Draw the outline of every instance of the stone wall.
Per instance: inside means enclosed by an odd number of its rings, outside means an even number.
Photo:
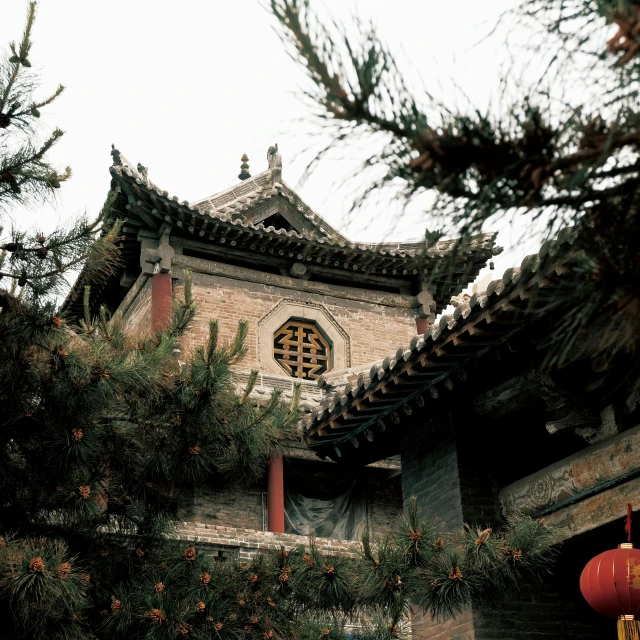
[[[417,331],[412,309],[393,307],[301,292],[200,273],[193,273],[193,291],[198,310],[192,329],[183,340],[184,350],[188,351],[205,343],[208,336],[208,325],[210,320],[217,319],[220,327],[220,341],[228,344],[233,338],[240,320],[249,321],[249,333],[246,343],[248,354],[242,364],[243,369],[255,368],[276,373],[282,373],[276,363],[260,361],[258,343],[258,322],[282,301],[286,299],[323,306],[332,316],[349,338],[349,361],[346,366],[357,366],[385,357],[410,341]],[[176,295],[180,295],[180,287],[176,287]]]

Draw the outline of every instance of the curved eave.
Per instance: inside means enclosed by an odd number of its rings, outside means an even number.
[[[371,245],[330,240],[313,233],[292,231],[244,222],[241,218],[212,211],[204,211],[157,188],[127,167],[115,166],[110,169],[116,188],[125,199],[124,209],[115,213],[126,217],[125,226],[132,224],[158,233],[164,225],[170,225],[174,230],[211,245],[230,248],[248,253],[267,253],[292,261],[301,261],[338,270],[345,275],[368,274],[399,281],[428,275],[436,288],[435,298],[438,312],[449,303],[451,296],[456,295],[469,283],[499,250],[495,245],[495,234],[482,234],[465,242],[445,241],[438,243],[425,252],[419,250],[423,243],[398,245]]]

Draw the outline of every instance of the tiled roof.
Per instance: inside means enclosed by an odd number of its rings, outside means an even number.
[[[416,405],[422,407],[466,378],[464,366],[521,330],[535,315],[531,308],[545,303],[545,292],[563,272],[562,263],[566,260],[575,237],[573,229],[564,229],[555,240],[545,242],[538,253],[525,258],[520,267],[507,269],[501,279],[492,281],[485,292],[471,296],[468,302],[457,307],[452,315],[443,316],[438,323],[381,362],[373,364],[368,372],[361,372],[356,379],[342,386],[335,386],[339,371],[319,379],[318,385],[330,391],[318,408],[303,420],[307,444],[321,455],[340,460],[356,448],[374,440],[377,432],[383,432],[400,423],[402,416],[411,414]]]
[[[273,170],[266,171],[216,195],[191,203],[161,189],[150,180],[145,167],[136,167],[114,149],[114,164],[110,167],[111,185],[117,196],[111,206],[113,215],[124,220],[120,245],[122,262],[133,272],[139,267],[140,232],[156,234],[169,225],[174,236],[180,236],[206,250],[251,263],[268,260],[277,261],[288,268],[295,262],[301,262],[327,276],[345,282],[366,278],[384,291],[395,291],[407,286],[409,281],[429,277],[437,312],[447,305],[451,296],[460,292],[501,249],[495,245],[496,234],[489,233],[458,240],[444,240],[427,247],[424,241],[409,243],[360,243],[348,241],[307,206],[285,183],[275,181],[280,176]],[[262,222],[259,213],[263,203],[271,199],[286,200],[306,223],[301,230],[277,228],[268,224],[269,216]],[[92,302],[98,305],[122,295],[118,278],[94,285]],[[82,312],[80,291],[86,282],[81,273],[63,306],[71,315],[80,316]],[[251,213],[257,214],[255,223],[251,221]]]
[[[407,243],[362,243],[350,242],[333,229],[317,214],[307,207],[291,189],[283,184],[270,185],[271,174],[270,170],[214,196],[192,203],[178,198],[159,188],[130,164],[124,157],[120,156],[123,164],[111,166],[110,171],[113,177],[122,178],[148,191],[163,202],[172,206],[176,213],[179,209],[187,217],[192,214],[194,224],[202,218],[215,220],[242,229],[257,231],[266,236],[283,237],[310,242],[321,248],[337,250],[345,254],[366,257],[376,256],[388,258],[391,262],[415,262],[419,259],[442,258],[456,251],[462,261],[480,253],[484,261],[501,252],[501,248],[495,246],[495,233],[479,234],[465,241],[451,240],[440,241],[427,249],[424,241]],[[319,229],[315,232],[276,229],[272,226],[265,227],[262,223],[253,224],[245,221],[237,215],[278,194],[295,202]]]
[[[200,211],[205,212],[209,211],[213,216],[228,215],[235,217],[274,197],[281,196],[291,203],[309,223],[313,225],[320,236],[337,242],[348,242],[346,238],[333,228],[318,214],[302,201],[298,195],[285,183],[274,183],[272,170],[267,170],[249,179],[241,182],[228,189],[193,203]]]

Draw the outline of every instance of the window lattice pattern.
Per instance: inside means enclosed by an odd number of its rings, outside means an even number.
[[[274,356],[276,360],[285,370],[291,376],[303,379],[315,379],[328,370],[330,363],[330,345],[314,323],[293,319],[284,324],[274,335]]]

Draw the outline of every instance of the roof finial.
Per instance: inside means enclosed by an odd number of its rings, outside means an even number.
[[[242,163],[241,166],[241,171],[238,177],[241,180],[245,180],[251,177],[249,170],[248,157],[245,152],[241,158]]]
[[[272,164],[278,152],[278,147],[277,142],[275,145],[271,145],[268,150],[267,152],[267,156],[269,168],[272,168]]]
[[[112,146],[111,155],[113,159],[113,163],[111,163],[115,166],[121,166],[122,164],[121,156],[120,151],[116,149],[114,144],[112,144]]]
[[[276,144],[269,147],[267,154],[268,164],[268,169],[272,171],[272,180],[274,184],[282,183],[282,159],[278,151],[278,145]]]

